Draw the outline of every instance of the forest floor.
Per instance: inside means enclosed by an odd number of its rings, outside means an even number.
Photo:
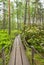
[[[10,57],[9,64],[7,65],[30,65],[30,64],[26,56],[24,48],[20,38],[20,35],[16,37],[13,45],[12,51]]]

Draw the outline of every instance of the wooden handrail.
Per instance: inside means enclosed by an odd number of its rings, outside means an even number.
[[[12,49],[9,49],[10,45],[6,45],[8,46],[3,47],[0,52],[0,58],[2,58],[3,62],[2,61],[3,65],[6,65],[6,58],[8,54],[6,56],[5,53],[5,49],[8,48],[10,52],[8,53],[10,54]]]
[[[35,46],[31,46],[30,48],[32,49],[32,65],[34,65],[35,64],[36,65],[35,61],[34,56],[35,53],[37,53],[43,60],[44,58],[34,47]],[[29,46],[25,39],[22,40],[25,42],[25,46],[24,44],[25,48],[26,46],[30,47]]]
[[[4,51],[4,47],[2,50],[2,55],[3,65],[6,65],[6,60]]]
[[[26,42],[24,43],[25,49],[27,45],[29,48],[29,46],[26,41],[24,37],[23,42]]]
[[[37,53],[37,55],[38,53],[40,57],[44,59],[44,57],[33,47],[35,46],[31,46],[30,48],[34,50],[33,51]],[[30,47],[29,46],[25,39],[24,39],[26,46],[27,46]]]
[[[31,46],[31,49],[33,49],[35,53],[36,51],[37,55],[38,53],[39,55],[43,60],[44,58],[33,46]]]
[[[44,58],[33,46],[31,46],[32,52],[32,65],[36,64],[35,63],[34,61],[35,61],[34,57],[35,51],[43,60]]]

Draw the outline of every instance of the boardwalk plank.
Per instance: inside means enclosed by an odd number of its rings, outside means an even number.
[[[20,52],[20,48],[17,48],[16,60],[16,65],[22,65],[21,57]]]
[[[17,48],[16,59],[16,65],[22,65],[21,57],[20,50],[19,40],[17,38]]]
[[[23,45],[21,41],[20,36],[17,36],[14,42],[11,54],[9,64],[7,65],[30,65],[28,60],[25,54],[25,51]]]
[[[23,44],[22,43],[20,37],[19,38],[20,45],[21,47],[22,57],[23,61],[23,65],[30,65],[30,64],[26,56]]]
[[[16,44],[15,46],[16,40],[17,39],[15,39],[12,50],[10,57],[10,59],[8,65],[14,65],[15,59],[15,50],[16,46],[15,48]]]

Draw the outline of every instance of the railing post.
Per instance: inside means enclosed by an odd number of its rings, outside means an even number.
[[[6,61],[5,56],[4,49],[2,49],[2,55],[3,65],[6,65]]]
[[[32,65],[34,65],[34,48],[35,47],[31,46],[32,50]]]

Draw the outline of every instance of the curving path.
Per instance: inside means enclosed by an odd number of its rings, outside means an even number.
[[[20,37],[20,35],[16,37],[13,45],[12,51],[10,57],[9,64],[7,65],[30,65],[28,60],[25,54],[25,51],[22,43]]]

